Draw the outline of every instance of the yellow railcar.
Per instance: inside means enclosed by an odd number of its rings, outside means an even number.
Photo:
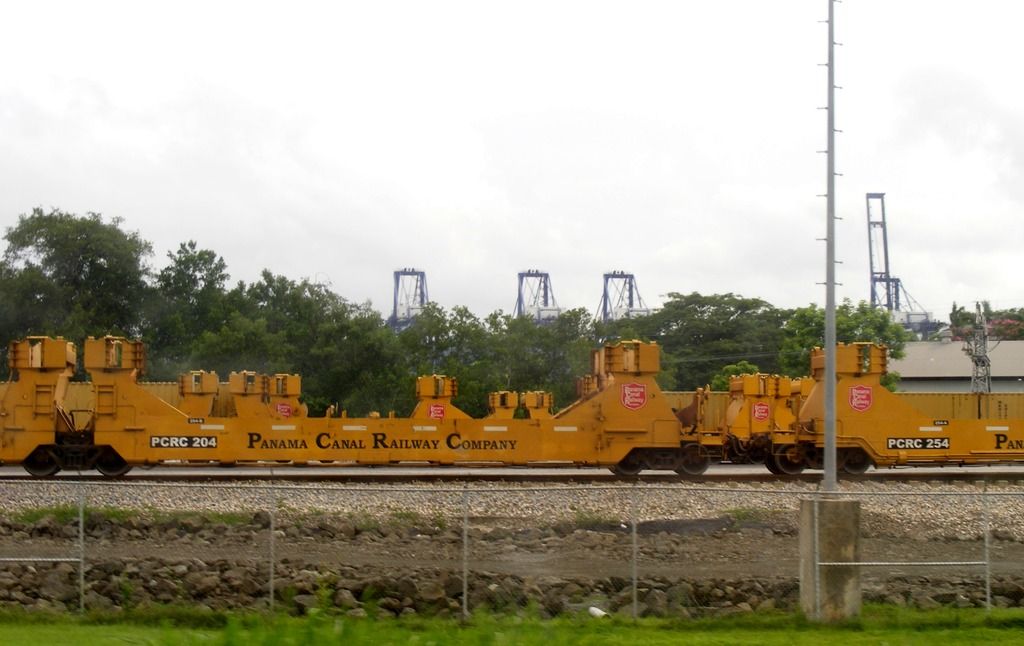
[[[820,349],[811,353],[812,376],[798,381],[776,375],[742,375],[731,379],[729,392],[662,393],[655,380],[659,367],[659,346],[632,340],[594,350],[591,373],[578,381],[579,400],[553,414],[549,392],[492,392],[488,417],[473,419],[451,403],[458,387],[456,380],[435,374],[416,380],[417,406],[408,419],[375,413],[360,419],[332,409],[323,417],[310,417],[301,399],[301,376],[289,374],[264,375],[247,371],[233,372],[223,384],[214,373],[193,370],[174,383],[150,384],[138,382],[146,361],[143,343],[110,336],[84,342],[84,363],[89,383],[71,383],[78,354],[74,345],[60,338],[32,337],[9,344],[10,381],[0,386],[0,462],[23,465],[30,473],[44,477],[63,469],[94,469],[114,477],[135,466],[166,463],[221,464],[257,463],[389,465],[397,463],[608,466],[618,474],[634,474],[646,469],[666,469],[697,476],[712,462],[764,463],[772,473],[789,474],[823,466],[824,356]],[[886,349],[878,345],[859,343],[837,347],[837,442],[839,466],[851,474],[879,466],[1024,462],[1024,394],[900,394],[887,391],[880,381],[886,370]]]

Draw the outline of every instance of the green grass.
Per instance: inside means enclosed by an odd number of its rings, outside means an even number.
[[[25,524],[37,522],[47,516],[54,516],[57,521],[62,524],[69,522],[73,520],[77,520],[79,511],[77,505],[60,505],[49,507],[26,509],[12,513],[11,520],[15,522]]]
[[[732,520],[734,524],[771,522],[781,517],[788,517],[789,513],[781,510],[773,510],[756,508],[740,507],[727,510],[722,514],[726,517]]]
[[[215,613],[177,608],[155,608],[113,616],[92,615],[82,618],[12,612],[0,613],[0,643],[57,646],[64,644],[207,644],[230,645],[267,644],[437,644],[508,645],[605,644],[642,643],[653,646],[683,643],[701,645],[736,644],[835,644],[844,646],[861,644],[1024,643],[1024,610],[994,610],[990,615],[979,609],[922,611],[884,606],[867,606],[861,618],[839,625],[816,625],[792,613],[765,613],[694,620],[643,620],[636,622],[619,618],[595,619],[583,616],[544,620],[529,616],[497,616],[480,613],[464,624],[454,620],[418,618],[374,620],[319,614],[305,618]]]
[[[108,507],[87,507],[83,510],[87,519],[92,514],[97,514],[105,519],[118,523],[141,518],[153,522],[188,519],[203,520],[209,523],[221,523],[227,525],[242,525],[252,521],[252,513],[220,512],[171,512],[158,510],[153,508],[135,509]],[[11,520],[18,523],[27,524],[35,523],[47,516],[53,516],[58,523],[65,524],[78,519],[78,505],[59,505],[19,510],[11,514]]]
[[[572,522],[577,528],[594,530],[607,529],[611,527],[619,527],[622,521],[619,518],[610,516],[590,510],[579,509],[575,509]]]

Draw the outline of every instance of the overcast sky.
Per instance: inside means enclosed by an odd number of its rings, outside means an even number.
[[[463,303],[479,315],[515,306],[517,271],[548,270],[560,306],[596,310],[606,270],[633,271],[646,304],[656,307],[668,292],[739,293],[789,308],[823,301],[825,206],[825,111],[825,0],[446,2],[41,2],[3,2],[0,48],[0,224],[5,228],[36,206],[116,216],[154,244],[156,269],[180,243],[192,239],[224,256],[233,280],[255,281],[261,270],[327,283],[339,294],[390,314],[393,270],[412,266],[426,271],[431,298],[447,308]],[[849,0],[837,5],[837,135],[838,296],[868,299],[869,277],[865,192],[885,192],[892,269],[918,302],[944,319],[952,303],[987,299],[996,307],[1024,307],[1020,269],[1024,227],[1024,90],[1021,83],[1023,3],[1008,0]]]

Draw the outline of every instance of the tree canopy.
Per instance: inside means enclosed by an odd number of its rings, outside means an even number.
[[[836,341],[842,343],[865,341],[880,343],[888,346],[890,358],[903,358],[905,344],[913,335],[893,320],[885,310],[872,307],[864,300],[855,305],[846,298],[836,309]],[[795,309],[784,325],[784,338],[780,352],[780,366],[783,374],[795,377],[808,373],[810,352],[814,347],[824,347],[825,310],[813,304],[806,307]],[[888,387],[893,387],[899,376],[891,372],[883,382]]]
[[[124,232],[117,217],[107,223],[100,214],[92,213],[80,217],[54,209],[47,213],[37,207],[29,214],[20,216],[16,225],[8,229],[4,238],[7,243],[0,266],[0,300],[3,304],[3,313],[0,317],[0,330],[8,340],[31,333],[81,338],[90,335],[113,333],[136,336],[141,333],[150,273],[146,261],[152,252],[151,244],[134,232]]]
[[[789,314],[760,299],[743,297],[730,293],[718,295],[703,295],[695,292],[689,294],[669,293],[669,299],[662,308],[645,317],[617,321],[606,330],[607,335],[623,338],[634,337],[657,341],[663,348],[662,368],[665,372],[661,384],[669,389],[690,390],[707,385],[723,365],[745,360],[758,365],[766,372],[777,372],[777,359],[783,336],[782,328]]]

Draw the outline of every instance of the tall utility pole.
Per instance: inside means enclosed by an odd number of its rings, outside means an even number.
[[[834,32],[834,0],[828,0],[827,124],[827,183],[826,248],[826,298],[825,321],[825,417],[824,476],[823,487],[825,491],[837,491],[836,431],[836,341],[835,262],[835,120],[834,101],[835,97]]]

